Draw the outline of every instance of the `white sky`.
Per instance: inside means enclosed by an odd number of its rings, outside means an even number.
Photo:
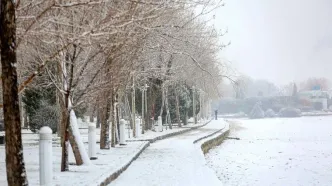
[[[232,65],[240,72],[250,76],[256,79],[260,78],[267,79],[278,84],[284,84],[293,81],[302,81],[309,77],[326,77],[332,79],[332,0],[225,0],[225,7],[219,8],[216,12],[215,26],[219,29],[223,29],[228,28],[228,33],[222,40],[226,44],[229,40],[233,43],[221,53],[223,57],[232,62]]]

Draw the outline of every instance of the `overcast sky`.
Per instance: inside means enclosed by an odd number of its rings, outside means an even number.
[[[218,29],[223,29],[228,28],[228,35],[221,40],[226,43],[230,40],[232,44],[220,54],[232,63],[232,65],[240,72],[250,76],[256,79],[267,79],[278,84],[285,84],[291,81],[300,81],[310,77],[326,77],[332,79],[332,0],[225,0],[225,6],[217,10],[216,15],[215,24]]]

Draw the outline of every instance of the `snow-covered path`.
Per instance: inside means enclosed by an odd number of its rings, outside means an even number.
[[[193,141],[201,137],[212,133],[225,126],[225,121],[220,120],[210,122],[208,125],[198,129],[178,136],[163,140],[154,143],[144,151],[136,161],[122,174],[115,181],[111,182],[110,186],[126,186],[130,185],[141,186],[200,186],[206,185],[211,186],[220,186],[222,185],[213,171],[206,166],[206,162],[203,155],[198,146],[193,144]]]
[[[223,144],[209,152],[206,157],[208,164],[216,173],[225,186],[286,186],[290,185],[299,186],[328,186],[332,185],[332,116],[323,116],[321,117],[307,117],[287,119],[287,118],[264,119],[258,120],[237,120],[235,124],[231,124],[230,137],[237,137],[241,140],[225,140]]]

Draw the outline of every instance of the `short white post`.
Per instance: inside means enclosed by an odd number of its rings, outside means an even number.
[[[120,122],[119,131],[120,129],[120,145],[124,145],[125,143],[125,125],[126,121],[123,119],[121,119]]]
[[[52,149],[52,131],[50,127],[46,126],[45,126],[40,129],[39,134],[40,139],[39,144],[39,175],[40,185],[43,186],[50,186],[52,185],[53,173],[53,165],[52,154],[53,156]]]
[[[95,124],[91,123],[90,122],[88,129],[88,151],[90,160],[95,160],[97,159],[96,152],[96,128]]]
[[[136,137],[139,137],[140,133],[140,119],[136,118],[135,125],[135,129],[136,127],[135,133]]]
[[[162,119],[161,116],[158,116],[158,131],[161,132],[163,131],[162,123]]]

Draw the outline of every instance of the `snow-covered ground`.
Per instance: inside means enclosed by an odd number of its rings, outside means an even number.
[[[127,146],[118,146],[109,150],[99,150],[99,144],[97,144],[97,155],[98,159],[92,161],[92,165],[88,166],[80,166],[70,165],[70,172],[60,172],[61,152],[61,148],[59,145],[59,139],[56,134],[53,134],[53,177],[54,185],[64,186],[85,185],[96,185],[100,183],[113,173],[117,171],[130,161],[148,142],[146,141],[127,142]],[[34,133],[29,130],[22,130],[24,146],[24,155],[28,178],[30,185],[39,185],[39,146],[38,148],[39,135]],[[169,129],[162,132],[155,132],[149,131],[137,138],[132,137],[128,139],[144,140],[151,139],[160,136],[188,129],[188,127],[193,127],[202,125],[208,121],[203,121],[199,124],[185,126],[186,128],[179,128],[174,126],[172,130]],[[3,145],[0,145],[0,186],[7,186],[6,178],[5,163],[5,149]],[[80,128],[81,138],[85,144],[85,148],[87,151],[88,132],[87,127],[89,123],[88,121],[83,121],[79,119],[78,122]],[[72,164],[75,162],[71,150],[69,159]],[[96,133],[98,143],[100,136],[100,130],[97,128]]]
[[[122,175],[110,184],[110,186],[125,186],[129,185],[142,186],[200,186],[206,185],[211,186],[221,186],[221,183],[211,169],[207,167],[204,157],[198,145],[194,145],[193,141],[203,136],[205,136],[225,127],[225,123],[222,119],[215,121],[214,119],[212,122],[205,126],[196,130],[171,138],[159,141],[150,145],[140,156]]]
[[[119,146],[115,148],[111,148],[110,150],[102,150],[98,149],[97,152],[98,159],[92,161],[93,165],[89,166],[78,166],[70,165],[70,172],[60,172],[61,152],[61,147],[53,147],[53,185],[63,186],[90,185],[96,185],[99,183],[130,161],[138,151],[140,151],[147,142],[132,142],[125,146]],[[29,184],[33,186],[39,185],[39,153],[38,146],[25,146],[24,149],[24,155],[26,166]],[[0,186],[7,186],[6,177],[5,154],[5,150],[2,145],[0,148]],[[75,162],[72,152],[69,157],[69,161],[73,163]]]
[[[328,186],[332,185],[332,116],[323,116],[319,117],[283,118],[252,120],[232,120],[230,137],[237,137],[241,140],[229,139],[216,148],[211,150],[206,156],[207,163],[215,172],[224,185],[229,186],[261,186],[274,185],[281,186],[292,185],[310,186],[315,185],[324,186]]]
[[[168,126],[163,126],[163,131],[161,132],[155,132],[150,130],[145,132],[145,134],[140,134],[140,136],[135,138],[132,136],[133,132],[131,129],[129,131],[126,126],[125,136],[126,134],[126,140],[134,141],[149,140],[154,138],[160,136],[186,130],[189,128],[200,126],[205,124],[209,120],[203,120],[196,124],[190,123],[187,125],[183,126],[180,128],[177,126],[173,126],[172,130],[171,128],[170,130]],[[27,129],[22,129],[22,135],[23,143],[30,146],[34,145],[38,145],[39,140],[39,136],[38,133],[34,133]],[[76,121],[78,121],[79,130],[81,135],[81,138],[85,144],[88,142],[88,127],[90,123],[88,119],[85,119],[83,122],[80,118]],[[97,135],[96,139],[99,144],[100,140],[100,128],[96,128],[96,135]],[[61,139],[56,135],[58,134],[53,134],[53,141],[59,143]],[[140,130],[141,132],[141,127]]]

